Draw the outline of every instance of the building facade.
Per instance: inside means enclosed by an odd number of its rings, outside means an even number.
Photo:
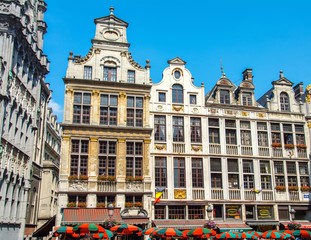
[[[114,9],[110,8],[110,16],[95,19],[96,30],[89,53],[84,57],[75,56],[70,52],[65,80],[65,99],[62,140],[62,146],[59,188],[59,209],[57,219],[57,224],[76,224],[75,220],[68,220],[72,211],[78,212],[82,209],[92,209],[96,212],[101,211],[100,208],[106,208],[109,203],[113,203],[114,207],[120,211],[124,222],[128,217],[140,225],[148,223],[150,213],[151,183],[149,153],[150,140],[152,128],[149,123],[149,104],[151,84],[149,75],[150,63],[146,60],[146,66],[142,67],[132,59],[126,32],[128,24],[114,15]],[[100,223],[107,220],[108,216],[102,216]]]
[[[36,226],[38,207],[38,194],[40,190],[42,141],[44,130],[43,121],[50,95],[50,91],[44,81],[49,69],[49,63],[46,56],[43,52],[43,36],[46,31],[46,25],[44,21],[44,13],[47,9],[44,0],[34,1],[3,1],[0,8],[0,127],[1,132],[0,155],[1,166],[0,205],[0,239],[22,239],[24,235],[24,229],[27,236]]]
[[[257,101],[255,99],[255,86],[253,80],[252,69],[246,69],[243,73],[243,81],[236,87],[223,72],[220,78],[205,97],[204,85],[194,86],[190,71],[185,67],[185,63],[180,57],[168,61],[169,65],[164,71],[162,80],[152,86],[150,104],[150,120],[153,132],[150,150],[152,171],[153,187],[155,191],[164,190],[161,201],[155,204],[152,210],[153,224],[159,227],[170,226],[183,229],[198,227],[204,224],[217,224],[219,231],[242,231],[252,228],[263,231],[269,229],[286,227],[293,218],[290,214],[291,209],[296,209],[295,220],[305,222],[311,218],[309,198],[310,182],[309,148],[310,144],[309,131],[305,118],[305,112],[301,98],[296,96],[293,85],[281,72],[278,80],[272,82],[272,88]]]

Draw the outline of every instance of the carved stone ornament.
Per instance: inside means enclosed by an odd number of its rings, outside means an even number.
[[[174,198],[177,199],[186,199],[186,190],[179,189],[175,189],[174,192]]]
[[[173,107],[172,107],[174,111],[178,111],[177,112],[185,110],[184,109],[184,107],[183,106],[179,106],[173,105]]]
[[[197,108],[193,108],[192,111],[194,113],[198,113],[199,111],[199,109]]]
[[[87,191],[88,182],[86,181],[82,181],[78,180],[80,181],[69,181],[69,191]]]
[[[249,113],[247,112],[242,112],[241,115],[244,116],[249,116]]]
[[[257,116],[261,118],[264,118],[265,116],[265,114],[263,113],[258,113]]]
[[[155,144],[155,149],[158,150],[166,150],[166,144]]]
[[[198,152],[198,151],[202,151],[202,146],[200,145],[192,145],[192,150]]]
[[[139,192],[143,191],[143,184],[142,182],[138,182],[134,181],[132,182],[127,182],[126,184],[126,188],[128,191],[135,192]]]
[[[228,115],[233,115],[235,113],[231,110],[227,110],[224,112]]]
[[[164,109],[165,108],[161,105],[159,105],[155,108],[159,111],[163,111]]]
[[[212,114],[218,113],[218,110],[213,108],[208,110],[210,111],[208,112],[214,113]]]

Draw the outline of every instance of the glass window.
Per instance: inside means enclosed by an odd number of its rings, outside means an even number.
[[[284,171],[283,162],[279,161],[275,161],[274,164],[274,170],[275,174],[284,174]]]
[[[226,205],[226,218],[229,219],[241,219],[241,206],[239,205]]]
[[[165,206],[154,205],[156,206],[154,206],[155,210],[155,219],[165,219]]]
[[[142,97],[128,96],[127,99],[127,126],[140,127],[144,126],[143,125],[143,99]]]
[[[129,177],[142,177],[143,175],[142,168],[143,170],[143,143],[141,142],[126,142],[126,176]]]
[[[182,117],[173,116],[173,141],[176,142],[183,142],[184,140],[184,118]]]
[[[211,157],[210,162],[211,171],[215,171],[219,172],[217,171],[222,171],[221,163],[221,159],[219,158],[212,158]]]
[[[196,95],[190,95],[190,104],[197,104],[197,100]]]
[[[166,141],[166,116],[156,116],[158,115],[154,116],[154,131],[155,131],[154,135],[155,141]]]
[[[98,164],[98,175],[111,176],[115,176],[116,162],[116,153],[117,145],[116,141],[109,141],[101,140],[100,142],[99,140],[99,145]]]
[[[242,94],[242,101],[244,106],[252,106],[252,94],[250,93],[245,92],[243,93]]]
[[[168,214],[169,219],[180,219],[184,220],[186,216],[185,206],[169,206],[168,209]]]
[[[84,79],[92,79],[92,66],[84,66]]]
[[[117,121],[118,103],[118,96],[114,95],[105,94],[101,94],[100,97],[100,124],[105,125],[117,125]]]
[[[166,157],[155,157],[155,186],[158,187],[167,187],[167,162]]]
[[[127,82],[130,83],[135,83],[135,71],[133,70],[128,70],[128,77]]]
[[[258,219],[271,219],[275,218],[272,216],[274,216],[273,211],[273,206],[267,206],[257,205],[257,211]]]
[[[185,159],[183,158],[174,158],[174,187],[177,188],[184,188],[186,185],[185,166]]]
[[[183,86],[179,84],[174,84],[172,87],[172,102],[175,103],[183,103]]]
[[[191,140],[192,143],[201,143],[201,119],[199,118],[190,118]]]
[[[117,80],[117,68],[115,67],[106,67],[105,65],[104,70],[104,81],[109,81],[116,82]]]
[[[90,93],[80,92],[75,92],[74,95],[73,117],[73,123],[77,123],[88,124],[90,123],[90,119],[91,99],[91,95]]]
[[[280,103],[281,111],[290,111],[289,97],[287,93],[283,92],[280,95]]]
[[[268,174],[271,173],[270,168],[270,163],[267,161],[260,161],[260,173]]]
[[[251,160],[243,160],[243,172],[246,173],[254,173],[253,165],[253,161]]]
[[[246,205],[245,207],[246,213],[245,211],[246,217],[246,219],[255,219],[255,206],[253,205]]]
[[[83,175],[88,175],[88,140],[81,140],[73,139],[71,142],[71,160],[70,171],[70,175],[78,175],[76,176]]]
[[[192,158],[192,186],[195,188],[203,188],[204,184],[203,186],[203,162],[201,158]]]
[[[188,218],[191,219],[204,219],[204,217],[205,207],[203,206],[188,206]]]
[[[289,174],[296,174],[296,163],[294,162],[286,162],[287,172]]]
[[[159,102],[166,102],[166,94],[162,92],[159,92],[158,95],[159,98],[158,99]]]
[[[220,90],[220,103],[223,104],[230,104],[230,95],[229,90]]]

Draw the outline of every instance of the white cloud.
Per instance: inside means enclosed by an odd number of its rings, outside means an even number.
[[[49,108],[50,106],[53,110],[53,113],[57,115],[58,115],[58,120],[59,118],[63,114],[63,110],[61,105],[56,102],[52,99],[51,99],[49,103]]]

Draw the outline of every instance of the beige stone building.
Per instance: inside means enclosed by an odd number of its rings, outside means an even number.
[[[151,84],[149,74],[150,66],[148,60],[145,67],[141,66],[132,59],[127,38],[127,31],[128,24],[114,15],[114,9],[110,8],[110,16],[95,19],[96,30],[89,53],[84,57],[76,56],[70,53],[65,81],[65,96],[64,117],[62,125],[63,130],[59,188],[59,209],[57,219],[57,225],[64,223],[69,224],[80,223],[68,220],[73,212],[83,209],[99,209],[113,203],[116,209],[114,218],[118,220],[121,209],[122,221],[138,224],[148,224],[150,212],[151,182],[149,160],[149,148],[152,129],[149,122],[149,104]],[[99,223],[103,223],[109,216],[101,216]],[[78,207],[78,209],[73,209],[69,207]]]

